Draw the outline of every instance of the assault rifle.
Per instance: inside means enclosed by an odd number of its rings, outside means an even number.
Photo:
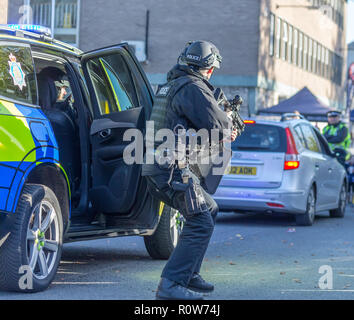
[[[238,95],[236,95],[234,99],[228,101],[222,89],[218,88],[214,91],[214,96],[217,101],[219,105],[223,107],[225,112],[227,112],[232,111],[231,115],[232,119],[233,129],[237,131],[237,136],[238,136],[244,131],[245,125],[242,118],[241,117],[239,111],[243,101],[242,97]]]

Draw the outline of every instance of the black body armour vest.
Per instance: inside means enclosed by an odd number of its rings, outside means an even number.
[[[173,97],[185,86],[193,81],[189,76],[184,76],[175,79],[159,87],[155,96],[154,103],[149,121],[154,123],[154,131],[146,135],[145,139],[148,153],[152,156],[156,157],[155,150],[164,142],[155,140],[157,131],[163,129],[168,129],[173,131],[176,124],[183,122],[179,115],[172,109],[171,104]],[[164,170],[155,163],[153,164],[144,164],[142,170],[142,175],[152,175],[162,173]]]
[[[172,100],[177,93],[185,86],[193,81],[189,76],[184,76],[173,80],[159,87],[155,96],[154,104],[150,118],[150,121],[154,121],[154,134],[161,129],[168,129],[173,130],[175,126],[179,121],[178,116],[175,111],[171,108],[171,104]],[[156,142],[155,140],[154,147],[158,147],[161,142]],[[149,141],[150,136],[145,138]]]
[[[153,121],[154,125],[154,135],[153,137],[150,135],[146,136],[146,142],[151,144],[153,143],[155,149],[163,142],[151,139],[156,136],[156,132],[161,129],[169,129],[173,131],[177,124],[182,124],[183,121],[176,112],[176,111],[171,108],[171,103],[174,96],[185,86],[193,81],[189,76],[185,76],[173,80],[159,87],[155,96],[154,103],[149,121]],[[189,128],[185,128],[186,130]]]
[[[154,104],[149,121],[154,121],[154,135],[146,135],[146,141],[147,145],[152,146],[156,150],[163,142],[155,140],[156,132],[161,129],[168,129],[173,130],[178,125],[182,125],[186,130],[190,129],[186,119],[183,119],[183,115],[178,115],[171,105],[172,100],[177,93],[185,86],[193,81],[189,76],[184,76],[175,79],[159,87],[155,96]],[[215,193],[226,167],[225,168],[220,164],[211,163],[204,165],[191,165],[192,172],[199,178],[204,189],[211,194]],[[151,175],[160,174],[167,171],[159,167],[156,163],[154,164],[144,164],[143,167],[142,174],[147,176]],[[231,150],[227,152],[221,144],[218,149],[211,158],[214,158],[222,154],[226,154],[226,163],[228,163],[231,157]],[[214,167],[223,168],[221,173],[216,175],[212,173]]]

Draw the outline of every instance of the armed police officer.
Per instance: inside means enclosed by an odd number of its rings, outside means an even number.
[[[156,162],[152,164],[143,164],[142,175],[147,176],[148,186],[151,194],[159,200],[178,210],[183,214],[185,221],[178,243],[171,255],[163,271],[156,295],[156,299],[188,299],[195,300],[204,298],[200,292],[210,292],[214,289],[213,285],[205,281],[200,274],[201,265],[209,243],[214,227],[218,206],[210,195],[200,184],[200,180],[190,172],[185,182],[182,176],[186,172],[173,162],[162,165]],[[176,128],[192,129],[196,130],[205,129],[209,132],[215,129],[229,131],[229,140],[233,141],[238,134],[237,130],[232,130],[232,123],[229,117],[220,107],[214,96],[214,87],[208,82],[215,68],[220,68],[221,58],[219,51],[212,43],[205,41],[189,42],[181,54],[176,65],[168,72],[167,83],[158,89],[155,97],[155,101],[150,120],[154,122],[155,132],[161,129],[169,129],[176,133]],[[157,148],[162,144],[154,141],[154,155],[158,156]],[[163,151],[168,155],[168,148]]]
[[[351,137],[348,129],[345,125],[340,118],[340,112],[336,111],[329,111],[327,114],[328,121],[328,125],[323,129],[323,133],[330,147],[334,151],[336,148],[336,152],[342,153],[342,163],[350,158],[350,154],[349,149],[351,142]]]

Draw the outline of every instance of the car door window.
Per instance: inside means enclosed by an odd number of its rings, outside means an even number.
[[[331,151],[329,146],[325,139],[321,134],[319,131],[314,130],[315,133],[321,149],[322,153],[327,155],[330,156],[332,152]]]
[[[37,88],[33,61],[30,46],[25,44],[12,44],[0,42],[0,95],[20,102],[36,105],[38,104],[37,97]]]
[[[132,58],[128,55],[125,57],[132,71],[133,71],[132,74],[134,81],[138,98],[140,105],[149,110],[151,110],[153,102],[152,99],[151,95],[147,86],[149,85],[144,81],[144,80],[138,68]]]
[[[318,141],[320,147],[321,153],[326,154],[327,154],[326,148],[325,147],[323,143],[319,138]]]
[[[99,105],[99,110],[101,115],[127,110],[132,108],[139,107],[139,104],[131,72],[123,58],[120,54],[116,53],[115,54],[107,55],[90,60],[87,64],[87,68],[89,72]]]
[[[300,125],[298,125],[294,127],[295,132],[296,136],[299,139],[297,139],[301,144],[304,148],[307,148],[305,139],[302,131],[300,127]]]
[[[303,132],[307,147],[307,149],[308,149],[315,152],[321,152],[320,145],[319,147],[318,141],[312,129],[309,125],[301,125],[302,132]]]

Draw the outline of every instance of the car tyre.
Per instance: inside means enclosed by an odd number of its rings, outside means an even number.
[[[308,195],[307,199],[306,212],[303,214],[297,214],[296,217],[296,224],[300,226],[310,226],[314,223],[316,210],[316,200],[314,188],[312,187]]]
[[[33,184],[25,184],[17,206],[15,217],[11,232],[6,240],[0,248],[0,290],[23,292],[37,292],[45,290],[51,283],[56,273],[60,261],[62,249],[63,229],[63,224],[62,215],[59,203],[53,191],[46,186]]]
[[[177,210],[170,207],[165,204],[160,218],[159,223],[154,233],[150,236],[145,236],[144,240],[146,248],[150,256],[154,259],[161,259],[165,260],[169,258],[172,252],[176,246],[180,235],[182,231],[184,223],[184,218]]]
[[[346,202],[347,202],[346,197],[347,199],[347,194],[345,182],[344,184],[343,182],[339,196],[338,207],[335,209],[329,211],[330,215],[330,217],[337,218],[343,218],[345,214]]]

